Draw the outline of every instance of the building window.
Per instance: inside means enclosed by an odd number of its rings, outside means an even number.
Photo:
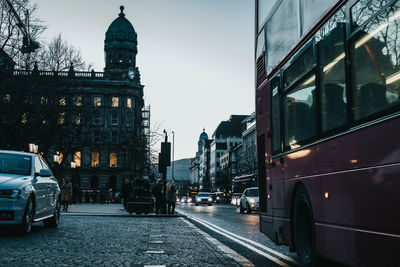
[[[99,110],[95,110],[97,111],[94,111],[93,120],[93,124],[96,125],[102,124],[101,123],[101,118]]]
[[[101,100],[102,100],[101,97],[94,97],[94,106],[99,107],[102,105]]]
[[[100,141],[100,132],[99,130],[95,130],[93,133],[93,141],[96,143]]]
[[[11,101],[11,95],[10,94],[6,94],[4,98],[6,103],[10,103]]]
[[[110,167],[117,167],[117,153],[113,152],[111,152],[110,155]]]
[[[119,97],[112,97],[112,107],[119,107]]]
[[[81,124],[82,116],[82,115],[83,114],[79,113],[75,115],[75,122],[77,125]]]
[[[118,141],[118,132],[116,130],[112,130],[111,133],[111,142],[113,143],[117,143]]]
[[[58,158],[58,164],[61,164],[63,160],[63,153],[59,151],[56,151],[56,155],[60,156]]]
[[[40,104],[43,105],[44,105],[48,104],[48,98],[44,96],[43,95],[40,99]]]
[[[111,114],[111,125],[118,125],[118,114],[117,110],[113,110]]]
[[[65,120],[65,112],[61,112],[63,113],[59,113],[58,119],[58,123],[61,125],[62,124],[64,124]]]
[[[74,153],[74,162],[75,162],[77,167],[81,167],[81,153],[82,152],[78,151]]]
[[[132,114],[130,113],[126,113],[126,126],[130,127],[131,125],[132,127]]]
[[[132,98],[127,98],[127,108],[131,109],[132,107]]]
[[[92,157],[91,166],[94,167],[98,167],[99,165],[99,152],[92,152]]]
[[[74,100],[75,105],[79,107],[83,105],[83,100],[82,96],[76,96]]]
[[[21,122],[24,124],[27,123],[28,119],[28,113],[26,112],[22,114]]]
[[[66,106],[66,98],[65,97],[61,97],[59,100],[59,105],[62,106]]]

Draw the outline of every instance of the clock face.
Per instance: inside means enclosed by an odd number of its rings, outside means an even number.
[[[135,76],[135,74],[133,70],[129,70],[128,73],[128,75],[129,79],[133,80]]]

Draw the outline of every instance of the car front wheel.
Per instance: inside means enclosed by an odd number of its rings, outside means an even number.
[[[32,196],[30,196],[27,201],[24,213],[21,224],[20,229],[23,234],[28,234],[30,233],[34,218],[34,209],[33,200]]]
[[[55,208],[54,215],[51,217],[45,220],[44,219],[44,224],[46,227],[50,227],[54,228],[58,226],[60,220],[60,216],[61,202],[59,198],[56,202],[56,206]]]

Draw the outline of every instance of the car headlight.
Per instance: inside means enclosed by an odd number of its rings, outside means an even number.
[[[200,202],[202,200],[200,198],[196,198],[196,202]]]
[[[249,200],[250,204],[254,204],[255,202],[256,201],[252,198]]]
[[[220,197],[216,197],[216,200],[220,200]]]
[[[6,190],[2,189],[4,190],[0,190],[0,197],[11,198],[16,199],[20,197],[21,195],[21,190],[17,189],[11,190],[13,189],[4,189]]]
[[[190,198],[189,197],[188,202],[192,202],[192,199]]]
[[[208,202],[212,202],[212,198],[210,198],[212,197],[208,198]]]

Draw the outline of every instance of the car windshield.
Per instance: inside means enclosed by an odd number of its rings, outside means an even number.
[[[251,197],[258,197],[258,189],[249,189],[248,192],[248,196]]]
[[[0,173],[12,174],[23,175],[29,175],[31,171],[31,157],[23,155],[12,154],[6,153],[0,153]]]
[[[210,195],[207,193],[199,193],[198,196],[201,197],[207,197]]]

